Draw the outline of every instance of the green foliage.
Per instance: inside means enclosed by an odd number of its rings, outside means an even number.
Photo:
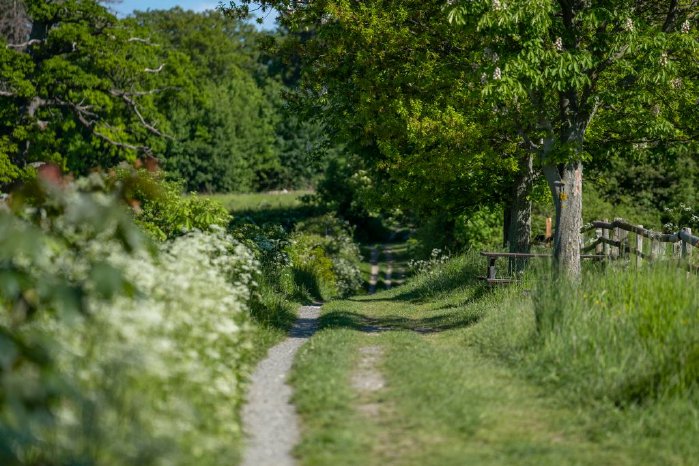
[[[210,199],[193,195],[183,196],[183,183],[166,180],[164,172],[149,172],[145,170],[135,171],[129,168],[120,168],[115,171],[114,181],[123,183],[131,181],[130,188],[127,193],[134,210],[136,222],[156,239],[163,241],[177,236],[194,229],[205,231],[214,226],[223,227],[227,226],[231,219],[230,215],[220,203]]]
[[[169,143],[164,153],[166,169],[185,181],[187,190],[202,192],[248,191],[266,186],[268,173],[280,166],[275,129],[279,117],[276,106],[281,86],[267,75],[262,65],[258,62],[260,34],[250,25],[224,17],[219,11],[199,13],[175,8],[167,11],[136,12],[133,21],[153,34],[157,41],[184,55],[188,80],[185,87],[175,94],[160,100],[159,107],[170,123],[175,140]]]
[[[693,143],[678,145],[659,144],[656,148],[640,150],[620,144],[604,163],[591,165],[588,174],[589,181],[584,193],[585,197],[592,191],[590,198],[586,198],[584,213],[586,220],[590,218],[589,212],[596,210],[597,202],[591,203],[595,198],[605,199],[610,205],[606,214],[608,218],[623,217],[644,225],[659,227],[659,216],[664,223],[671,220],[665,213],[665,209],[677,207],[681,203],[689,206],[698,204],[697,193],[699,189],[699,171],[692,155]]]
[[[503,190],[516,166],[511,156],[517,148],[499,134],[484,134],[477,122],[479,108],[475,107],[462,69],[471,66],[462,52],[470,40],[444,22],[441,5],[414,1],[379,0],[367,3],[317,2],[304,8],[283,7],[282,23],[291,31],[280,48],[282,56],[300,61],[303,75],[298,99],[323,117],[334,137],[347,145],[342,156],[332,161],[318,190],[321,203],[337,208],[341,215],[362,228],[368,225],[362,220],[397,211],[415,215],[421,222],[438,212],[453,216],[486,202],[501,202]],[[491,146],[497,148],[497,158],[483,141],[493,138],[503,142]],[[284,3],[271,1],[262,4],[271,5]]]
[[[586,222],[605,219],[612,220],[618,217],[622,218],[635,224],[640,224],[652,229],[659,230],[661,226],[661,219],[659,210],[657,208],[649,207],[639,202],[635,202],[630,196],[620,196],[621,198],[614,199],[614,196],[608,196],[603,189],[598,188],[594,183],[590,182],[587,185],[583,194],[584,202],[584,208],[583,215]]]
[[[284,119],[283,85],[260,52],[260,43],[268,38],[243,21],[227,18],[217,11],[197,13],[176,8],[168,11],[139,12],[120,21],[96,0],[77,0],[67,3],[57,0],[19,0],[0,14],[0,22],[24,26],[6,29],[0,39],[0,182],[4,185],[33,176],[32,163],[49,161],[72,173],[86,174],[95,167],[107,168],[146,156],[158,156],[172,175],[183,179],[188,191],[223,192],[310,186],[323,166],[320,159],[328,138],[320,125],[290,115]]]
[[[314,299],[328,299],[338,296],[345,296],[357,291],[362,284],[361,274],[358,265],[361,258],[358,246],[353,241],[350,227],[347,222],[342,221],[331,215],[326,215],[321,217],[313,218],[297,225],[295,233],[291,235],[288,251],[293,267],[294,279],[297,285]]]
[[[155,107],[156,95],[164,96],[181,83],[181,54],[148,43],[148,32],[131,24],[119,21],[95,0],[56,1],[25,0],[26,8],[15,21],[31,25],[31,33],[18,43],[7,44],[9,37],[0,39],[0,160],[10,160],[0,176],[4,183],[31,175],[29,164],[35,162],[53,162],[69,171],[84,174],[94,167],[106,167],[164,149],[162,134],[168,131],[168,126]]]
[[[251,335],[247,314],[256,286],[257,264],[249,250],[219,229],[208,233],[192,232],[153,249],[132,222],[122,200],[128,200],[128,189],[105,190],[104,178],[94,176],[65,186],[31,185],[12,195],[12,208],[18,213],[0,212],[0,305],[0,345],[3,349],[0,382],[0,461],[6,465],[65,464],[219,464],[237,455],[235,440],[241,436],[237,414],[242,398],[241,381],[250,363]]]
[[[501,208],[494,208],[484,207],[468,215],[462,215],[457,218],[454,233],[457,244],[464,248],[476,250],[489,249],[501,247],[502,243],[502,233],[503,213]]]
[[[673,208],[666,208],[663,215],[663,227],[665,231],[675,233],[683,228],[692,228],[695,235],[699,230],[699,211],[682,203],[679,204],[679,205]]]

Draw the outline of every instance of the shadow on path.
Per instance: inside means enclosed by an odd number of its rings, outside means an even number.
[[[482,316],[474,314],[458,314],[453,312],[443,313],[435,316],[417,319],[412,319],[400,316],[371,317],[354,312],[339,311],[326,314],[320,320],[320,328],[344,328],[369,333],[379,333],[391,331],[412,331],[422,334],[438,333],[448,330],[467,327],[473,325],[479,321]]]

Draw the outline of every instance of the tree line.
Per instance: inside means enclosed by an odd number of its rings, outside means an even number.
[[[304,82],[309,102],[330,109],[326,116],[361,157],[357,157],[355,173],[363,173],[366,196],[380,205],[386,203],[413,210],[446,212],[451,219],[485,204],[503,204],[511,251],[527,252],[530,242],[532,198],[541,192],[555,207],[554,255],[561,270],[572,277],[580,274],[580,228],[583,222],[583,180],[595,180],[603,192],[614,183],[625,183],[628,189],[622,193],[607,189],[613,196],[627,195],[634,202],[643,190],[646,203],[663,203],[655,197],[665,181],[688,188],[674,194],[692,204],[696,199],[697,112],[699,57],[697,26],[699,5],[693,0],[634,1],[544,0],[459,0],[445,4],[407,0],[375,0],[368,2],[292,2],[269,0],[261,3],[280,12],[280,22],[298,37],[286,50],[300,57],[307,71]],[[248,4],[231,2],[228,10],[245,13]],[[635,180],[650,181],[652,186],[634,187]],[[678,175],[682,182],[667,179],[686,169],[690,173]]]
[[[579,272],[579,231],[586,213],[611,205],[672,223],[684,216],[677,206],[696,206],[699,181],[697,158],[699,80],[698,5],[692,0],[634,1],[544,0],[473,0],[443,4],[405,0],[375,0],[359,3],[262,1],[262,8],[280,12],[278,32],[258,32],[246,22],[251,4],[235,2],[220,10],[197,14],[180,10],[140,12],[119,20],[97,0],[0,0],[0,182],[5,188],[32,175],[40,163],[55,163],[65,171],[83,175],[96,167],[108,168],[124,161],[157,159],[172,177],[183,179],[188,190],[210,192],[257,190],[317,186],[318,200],[364,227],[381,215],[406,218],[443,244],[477,245],[473,237],[498,221],[511,252],[527,252],[532,242],[532,216],[543,208],[556,217],[554,254],[562,270],[575,277]]]
[[[196,13],[178,8],[167,11],[138,12],[119,20],[103,3],[95,0],[0,0],[0,182],[5,188],[33,176],[38,164],[54,163],[67,172],[83,175],[96,167],[107,169],[120,163],[155,157],[172,176],[185,180],[188,191],[221,192],[308,187],[321,170],[315,153],[326,137],[317,127],[289,116],[284,94],[294,83],[292,70],[265,52],[261,46],[274,33],[260,32],[246,21],[227,18],[219,11]]]

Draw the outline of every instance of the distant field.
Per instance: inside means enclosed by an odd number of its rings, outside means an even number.
[[[282,209],[291,209],[301,207],[302,203],[299,198],[313,192],[304,190],[301,191],[277,192],[279,191],[259,193],[227,194],[214,194],[201,196],[220,201],[229,211],[234,212],[263,210]]]

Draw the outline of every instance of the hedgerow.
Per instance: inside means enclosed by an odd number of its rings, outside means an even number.
[[[0,302],[3,308],[0,318],[0,464],[220,465],[237,455],[235,439],[240,437],[238,411],[242,398],[242,381],[249,369],[253,333],[248,310],[256,292],[260,266],[249,249],[216,226],[206,232],[193,230],[162,244],[154,245],[133,223],[117,192],[86,192],[80,182],[62,187],[50,186],[18,193],[13,200],[15,212],[0,212]]]

